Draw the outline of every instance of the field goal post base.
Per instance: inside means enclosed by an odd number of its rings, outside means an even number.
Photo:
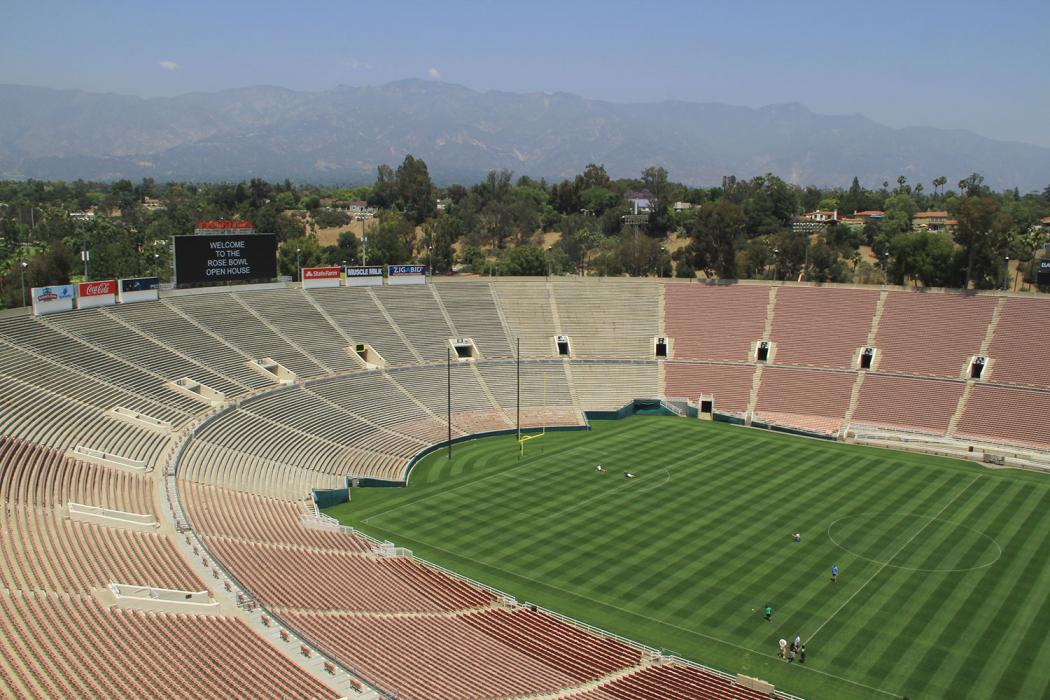
[[[523,434],[519,433],[517,440],[519,448],[519,458],[524,455],[525,445],[528,441],[541,438],[545,435],[545,425],[541,432],[530,434]]]

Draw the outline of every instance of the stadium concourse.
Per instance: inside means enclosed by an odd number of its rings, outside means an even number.
[[[709,285],[679,281],[590,279],[520,280],[447,279],[423,286],[303,290],[282,285],[166,293],[161,300],[31,318],[14,312],[0,317],[0,495],[4,503],[0,556],[0,695],[19,697],[241,696],[245,697],[554,698],[763,698],[736,679],[525,605],[335,524],[316,513],[310,489],[345,487],[348,477],[404,480],[413,456],[447,438],[530,426],[584,426],[588,411],[614,411],[635,399],[665,399],[678,410],[707,408],[721,419],[1035,468],[1050,462],[1050,350],[1044,338],[1050,300],[1021,295],[765,284]],[[456,345],[473,347],[470,358],[447,360]],[[518,413],[516,350],[520,341],[522,386]]]

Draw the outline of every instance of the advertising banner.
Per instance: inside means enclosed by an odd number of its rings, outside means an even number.
[[[392,285],[422,284],[426,284],[426,266],[422,265],[388,265],[388,279],[387,284]]]
[[[345,271],[346,273],[346,286],[350,287],[359,286],[374,286],[383,285],[384,271],[382,266],[358,266],[356,267],[347,267]]]
[[[277,276],[276,256],[277,246],[276,234],[244,234],[175,236],[175,282],[178,287],[223,284],[234,282],[272,282]]]
[[[1044,259],[1039,261],[1039,267],[1037,273],[1037,284],[1041,286],[1050,286],[1050,259]]]
[[[118,280],[118,292],[120,304],[133,302],[157,300],[159,297],[159,279],[156,277],[145,277],[143,278],[131,278]]]
[[[74,290],[73,285],[55,285],[43,287],[35,287],[31,289],[33,314],[37,315],[72,310],[74,299]]]
[[[312,267],[301,269],[301,280],[303,289],[327,287],[338,287],[341,283],[341,271],[339,267]]]
[[[116,304],[117,280],[106,280],[104,281],[85,282],[77,284],[77,308],[83,309]]]

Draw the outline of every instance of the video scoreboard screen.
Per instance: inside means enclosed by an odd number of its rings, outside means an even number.
[[[277,242],[276,234],[234,233],[218,235],[187,235],[175,237],[175,274],[177,286],[197,286],[254,281],[273,281],[277,276],[277,266],[276,262]]]

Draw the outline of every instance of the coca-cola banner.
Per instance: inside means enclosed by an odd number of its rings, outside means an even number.
[[[301,269],[303,289],[326,287],[336,287],[340,286],[341,271],[339,267],[313,267]]]
[[[85,282],[77,284],[77,308],[89,308],[101,306],[112,305],[116,304],[117,280],[106,280],[104,281]]]
[[[71,310],[73,308],[74,290],[73,285],[55,285],[43,287],[31,287],[32,310],[35,315]]]
[[[120,304],[133,302],[156,300],[159,298],[159,279],[156,277],[147,277],[143,278],[131,278],[119,280],[119,286],[118,293]]]

